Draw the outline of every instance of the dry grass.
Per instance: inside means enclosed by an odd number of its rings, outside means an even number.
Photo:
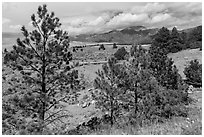
[[[190,97],[194,99],[194,102],[189,105],[188,104],[189,111],[190,109],[189,114],[187,118],[181,117],[174,117],[171,119],[164,121],[164,123],[160,123],[156,122],[152,123],[149,125],[135,126],[131,125],[117,126],[116,125],[111,128],[110,126],[105,126],[99,130],[87,134],[98,135],[201,135],[202,133],[202,95],[201,97],[202,93],[203,92],[199,91],[190,95]]]
[[[172,53],[168,55],[168,56],[174,60],[174,63],[178,69],[180,74],[184,79],[185,77],[185,76],[183,72],[186,65],[189,64],[190,61],[195,59],[199,59],[197,60],[202,63],[202,51],[201,51],[198,49],[191,49],[187,50],[184,50],[176,53]]]
[[[192,94],[191,93],[191,97],[195,99],[194,103],[188,106],[190,110],[188,120],[187,118],[177,117],[165,122],[166,123],[152,123],[152,125],[148,126],[138,127],[130,126],[125,126],[122,128],[115,127],[111,128],[109,127],[105,127],[99,131],[93,132],[88,134],[101,134],[114,135],[133,134],[148,135],[161,134],[170,135],[193,134],[201,134],[202,128],[202,95],[201,90],[200,92],[196,92]],[[70,127],[68,128],[78,125],[78,124],[88,120],[90,116],[97,115],[97,117],[100,113],[95,110],[93,105],[90,106],[86,108],[81,108],[80,106],[74,105],[70,105],[65,108],[70,111],[71,111],[74,117],[67,120],[65,121],[70,123]],[[194,59],[198,59],[200,62],[202,59],[202,51],[199,51],[199,49],[195,49],[191,50],[187,50],[172,54],[169,54],[169,57],[172,57],[181,75],[184,76],[183,71],[186,63],[191,60]],[[79,71],[85,74],[85,78],[89,80],[89,81],[93,81],[94,80],[96,76],[95,72],[99,69],[101,69],[101,64],[97,65],[93,65],[85,66],[78,67]],[[7,73],[7,77],[8,79],[13,75],[12,70],[2,67],[6,70],[3,71],[4,74]],[[3,80],[2,86],[2,90],[5,91],[8,87],[8,82]],[[86,90],[85,90],[81,92],[82,96],[87,94]],[[98,51],[98,48],[94,49]],[[109,47],[111,49],[112,47],[113,46]],[[112,52],[114,51],[109,51]]]

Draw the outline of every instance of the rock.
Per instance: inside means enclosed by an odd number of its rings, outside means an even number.
[[[85,102],[84,102],[81,107],[84,108],[88,107],[87,106],[87,103]]]
[[[93,100],[92,99],[91,104],[95,104],[95,102],[97,101]]]
[[[191,84],[188,88],[188,91],[186,91],[190,94],[193,93],[194,89],[194,88]]]
[[[91,88],[87,90],[89,92],[93,90],[93,88]]]

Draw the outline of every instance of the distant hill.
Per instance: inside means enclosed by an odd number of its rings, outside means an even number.
[[[2,48],[5,49],[3,48],[11,49],[11,48],[15,43],[16,45],[16,40],[17,38],[21,38],[24,36],[20,33],[16,33],[8,32],[2,32]]]
[[[146,44],[150,44],[152,40],[154,35],[156,34],[159,29],[160,28],[147,28],[143,26],[130,26],[132,27],[127,27],[120,30],[112,30],[108,32],[99,34],[83,34],[73,37],[72,36],[70,37],[71,41],[76,41],[92,43],[93,42],[115,42],[121,44],[130,44],[135,43]],[[196,26],[198,27],[194,27],[186,29],[179,31],[180,33],[185,32],[187,36],[187,40],[196,41],[202,41],[202,26]],[[2,42],[3,46],[12,45],[16,43],[16,40],[19,36],[21,39],[22,35],[21,33],[15,33],[3,32],[2,35]]]
[[[188,35],[187,36],[188,41],[194,41],[192,42],[197,41],[202,41],[202,25],[195,27],[183,30],[180,32],[184,32]]]
[[[105,33],[99,34],[85,34],[79,35],[73,38],[71,38],[71,40],[80,41],[97,42],[114,42],[122,44],[126,44],[139,43],[147,44],[151,43],[151,36],[155,34],[159,30],[158,28],[148,29],[146,27],[142,26],[133,26],[118,30],[113,30]]]
[[[130,44],[135,43],[146,44],[150,44],[152,40],[154,35],[158,32],[159,28],[147,28],[143,26],[130,26],[132,27],[127,27],[120,30],[112,30],[108,32],[99,34],[83,34],[73,37],[71,37],[71,40],[75,41],[97,42],[115,42],[121,44]],[[179,33],[184,32],[187,34],[187,38],[190,39],[192,38],[194,33],[196,34],[196,37],[202,37],[202,26],[198,26],[196,27],[190,28],[179,31],[181,32]],[[194,37],[193,39],[195,39]]]
[[[16,38],[24,36],[20,33],[6,32],[2,32],[2,38]]]

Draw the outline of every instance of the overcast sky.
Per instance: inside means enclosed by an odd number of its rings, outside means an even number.
[[[84,3],[80,2],[74,3],[68,3],[46,3],[48,7],[48,11],[54,11],[55,15],[59,17],[62,24],[62,28],[68,31],[70,35],[82,34],[87,33],[94,33],[110,31],[110,30],[124,28],[124,27],[141,25],[150,28],[160,27],[164,26],[170,28],[175,26],[179,29],[194,27],[202,24],[202,3],[144,3],[139,2],[131,3],[126,2],[120,3],[89,3]],[[3,3],[2,6],[2,28],[3,32],[19,32],[21,26],[24,25],[31,30],[30,20],[30,16],[37,11],[38,6],[44,4],[44,3],[11,3]]]

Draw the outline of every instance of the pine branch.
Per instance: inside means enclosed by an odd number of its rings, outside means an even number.
[[[67,97],[68,96],[64,96],[64,97],[58,100],[51,105],[50,105],[48,109],[44,110],[46,111],[50,110],[50,109],[61,101]]]
[[[68,112],[71,113],[67,110],[60,110],[48,116],[44,121],[46,122],[47,121],[52,117],[61,112],[66,111],[64,112]]]
[[[36,24],[37,28],[39,32],[42,36],[44,39],[44,36],[37,22],[35,21],[34,21]]]
[[[43,126],[46,126],[57,120],[61,118],[71,116],[69,115],[63,115],[61,116],[60,116],[56,118],[49,121],[48,122],[46,125]]]
[[[40,71],[37,69],[36,70],[36,66],[34,67],[33,65],[23,58],[23,56],[22,56],[17,52],[18,56],[27,63],[28,63],[29,67],[30,65],[31,67],[32,68],[40,74],[42,75]],[[14,50],[18,51],[16,49]]]
[[[31,44],[29,41],[28,43],[30,46],[34,51],[37,55],[37,56],[41,58],[42,61],[42,58],[36,50]]]
[[[61,83],[57,84],[58,85],[53,84],[46,92],[51,91],[48,93],[48,97],[52,92],[52,91],[56,89],[57,87],[61,85]],[[53,89],[53,87],[54,87],[54,88]]]

